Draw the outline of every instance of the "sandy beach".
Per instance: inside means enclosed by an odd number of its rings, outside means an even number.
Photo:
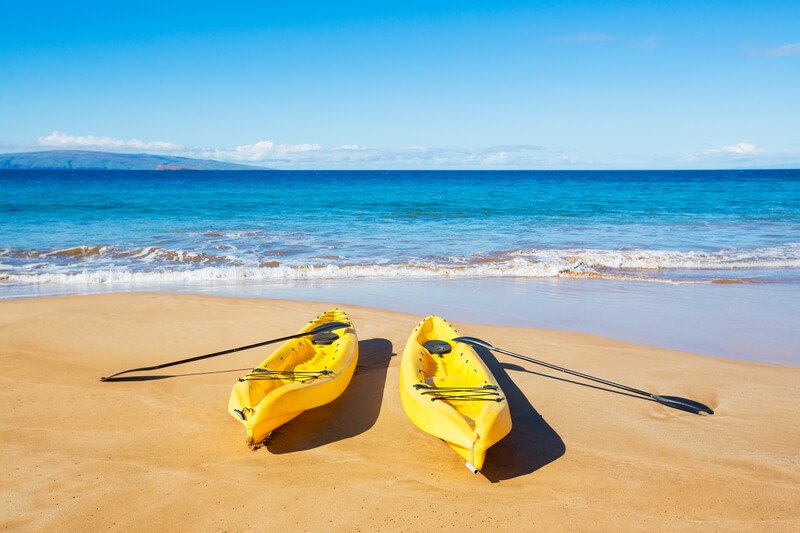
[[[280,530],[514,530],[531,529],[626,530],[681,529],[797,531],[800,527],[800,422],[800,368],[703,356],[562,331],[455,323],[461,334],[483,338],[491,344],[656,393],[685,397],[705,403],[715,411],[714,416],[696,416],[638,398],[572,382],[566,377],[501,356],[487,361],[506,391],[513,418],[513,432],[489,451],[484,472],[473,476],[445,444],[416,429],[402,412],[398,390],[399,353],[420,316],[346,305],[360,338],[360,362],[348,390],[332,404],[305,413],[279,429],[267,445],[252,452],[245,444],[242,427],[225,412],[232,383],[274,348],[268,347],[157,372],[148,380],[101,384],[99,377],[115,371],[225,349],[295,332],[313,316],[337,304],[165,294],[111,294],[0,302],[0,328],[3,478],[0,528],[24,530]]]

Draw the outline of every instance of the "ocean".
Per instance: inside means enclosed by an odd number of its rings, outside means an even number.
[[[552,281],[564,290],[592,293],[592,299],[575,302],[577,316],[598,301],[597,294],[623,292],[623,301],[635,301],[634,295],[659,291],[675,295],[680,285],[718,286],[701,294],[725,306],[735,292],[729,285],[746,285],[755,317],[780,294],[795,295],[800,282],[800,170],[740,170],[732,171],[368,171],[0,171],[0,299],[122,290],[161,290],[292,297],[298,293],[312,300],[329,290],[346,301],[347,288],[395,287],[400,296],[410,287],[437,286],[457,279],[472,292],[507,287],[509,298],[541,286],[552,296]],[[789,302],[762,314],[764,323],[800,319]],[[501,305],[488,299],[478,310]],[[728,354],[730,350],[711,347],[707,352]],[[606,328],[582,328],[594,332],[607,333]],[[558,322],[553,326],[574,329],[571,324]],[[371,304],[367,297],[350,303]]]
[[[759,282],[796,281],[800,272],[800,170],[755,171],[611,172],[281,172],[208,172],[0,171],[0,279],[3,284],[147,283],[168,281],[319,278],[546,277],[590,277],[687,282]]]

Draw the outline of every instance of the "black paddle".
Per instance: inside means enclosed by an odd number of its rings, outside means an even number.
[[[713,410],[702,403],[687,399],[670,396],[661,396],[606,380],[568,369],[495,347],[484,341],[473,337],[459,337],[452,339],[455,342],[461,342],[482,347],[486,349],[521,359],[525,361],[543,366],[589,380],[637,394],[645,397],[669,407],[698,414],[705,413],[710,414],[714,414]]]
[[[279,342],[343,328],[350,327],[350,323],[340,322],[329,322],[318,326],[308,331],[244,346],[234,348],[212,353],[153,366],[131,369],[118,372],[109,376],[100,378],[101,381],[113,381],[115,377],[128,373],[150,371],[215,357]]]

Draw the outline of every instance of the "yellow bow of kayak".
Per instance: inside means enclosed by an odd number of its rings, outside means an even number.
[[[403,353],[400,366],[400,391],[403,408],[410,420],[420,429],[443,440],[467,462],[467,467],[477,473],[483,466],[487,449],[508,434],[511,429],[511,418],[505,395],[494,377],[478,355],[470,345],[451,341],[459,334],[452,326],[438,316],[429,316],[419,323],[410,336]]]
[[[248,444],[257,444],[266,439],[273,430],[306,410],[329,403],[339,396],[349,384],[356,366],[358,357],[358,342],[354,327],[351,326],[289,340],[234,385],[228,407],[229,413],[246,427]],[[306,332],[326,323],[335,322],[351,323],[347,315],[341,310],[335,309],[320,315],[297,333]]]

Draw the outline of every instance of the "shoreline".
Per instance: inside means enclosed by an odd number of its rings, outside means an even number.
[[[447,446],[414,428],[401,409],[398,393],[398,355],[420,315],[342,304],[355,323],[361,343],[360,365],[347,391],[333,403],[305,413],[279,429],[268,445],[254,453],[246,449],[240,425],[224,411],[234,379],[269,351],[265,348],[181,367],[159,379],[101,384],[97,378],[112,371],[240,345],[296,331],[314,315],[334,305],[317,302],[152,293],[116,293],[0,302],[0,349],[4,354],[2,401],[3,452],[10,472],[0,484],[9,497],[0,510],[0,524],[7,528],[40,529],[57,524],[65,528],[185,528],[402,529],[443,528],[466,529],[582,527],[604,530],[688,527],[796,530],[800,525],[800,481],[796,452],[800,445],[800,424],[796,416],[800,367],[736,360],[639,345],[581,333],[457,322],[459,333],[485,339],[498,346],[649,391],[695,399],[716,410],[713,416],[696,416],[569,379],[498,355],[496,363],[512,412],[513,432],[490,450],[482,475],[470,475]],[[309,493],[323,512],[309,512]]]
[[[56,294],[58,287],[43,287],[44,291],[16,294],[11,287],[1,302],[89,294],[127,294],[148,293],[181,294],[245,298],[337,301],[343,304],[382,308],[419,315],[438,314],[460,321],[578,332],[647,345],[738,359],[800,365],[800,333],[795,324],[800,314],[800,284],[672,284],[579,278],[552,279],[480,278],[435,280],[375,279],[263,282],[145,285],[92,285],[81,287],[61,287],[63,294]]]

